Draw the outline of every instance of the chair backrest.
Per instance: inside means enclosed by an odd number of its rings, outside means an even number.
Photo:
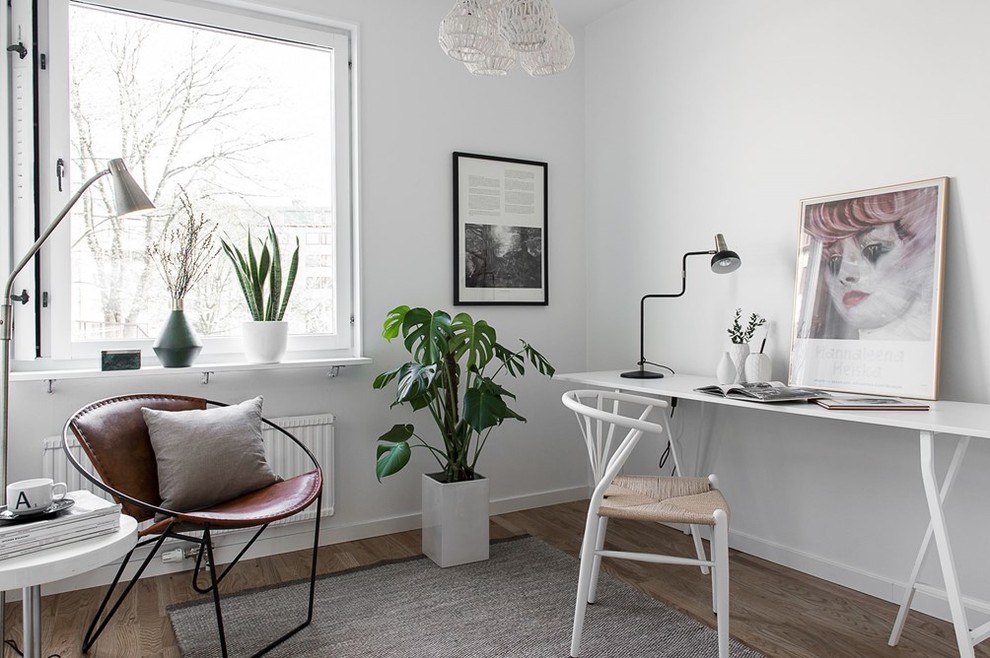
[[[663,400],[624,393],[599,390],[575,390],[562,394],[563,404],[575,412],[586,446],[593,476],[596,487],[612,481],[644,433],[663,434],[666,423],[665,415],[659,423],[648,420],[654,409],[660,409],[662,414],[668,403]],[[615,429],[619,429],[618,437]]]
[[[79,410],[69,418],[63,431],[63,446],[70,430],[92,463],[103,482],[92,481],[111,493],[122,506],[125,513],[141,521],[154,517],[154,510],[136,504],[128,498],[156,506],[161,504],[156,460],[141,409],[146,408],[170,411],[178,411],[207,408],[207,400],[193,397],[164,394],[140,394],[110,398],[93,403]],[[81,473],[89,477],[85,470],[80,468]],[[76,461],[67,450],[70,460]]]

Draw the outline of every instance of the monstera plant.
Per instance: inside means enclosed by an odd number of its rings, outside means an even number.
[[[377,376],[373,383],[374,389],[382,389],[395,380],[395,399],[391,406],[408,405],[415,411],[428,410],[439,432],[439,441],[435,445],[417,433],[412,424],[397,424],[378,438],[376,473],[379,480],[400,471],[409,461],[412,447],[423,447],[431,453],[442,469],[442,482],[457,482],[474,479],[477,460],[492,430],[508,419],[526,422],[524,418],[510,408],[507,401],[516,397],[495,380],[500,375],[518,377],[524,375],[527,361],[542,375],[551,377],[555,370],[545,357],[524,340],[520,349],[513,351],[498,342],[495,329],[484,320],[476,321],[465,312],[451,317],[446,311],[400,306],[389,312],[384,322],[383,337],[389,340],[400,337],[412,360]]]

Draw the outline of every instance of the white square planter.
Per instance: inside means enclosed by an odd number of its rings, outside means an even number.
[[[488,479],[480,476],[475,480],[450,483],[443,483],[434,478],[439,474],[423,474],[422,479],[422,549],[424,554],[443,567],[489,559],[489,484]]]

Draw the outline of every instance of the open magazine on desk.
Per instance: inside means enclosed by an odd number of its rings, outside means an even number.
[[[696,388],[695,391],[736,399],[761,402],[809,401],[829,397],[828,393],[821,390],[803,387],[786,386],[783,382],[774,381],[772,382],[762,382],[720,385],[716,384]]]

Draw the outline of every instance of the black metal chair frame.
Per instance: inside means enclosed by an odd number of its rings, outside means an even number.
[[[212,593],[221,648],[223,658],[229,658],[222,613],[219,584],[270,524],[262,524],[233,560],[217,576],[210,523],[196,524],[203,532],[202,538],[186,534],[173,528],[191,524],[172,520],[161,533],[139,541],[124,558],[86,632],[81,649],[86,654],[96,641],[167,539],[178,539],[198,545],[196,564],[192,574],[192,588],[200,594]],[[300,631],[311,623],[313,616],[323,490],[322,469],[314,454],[293,434],[266,418],[261,418],[264,424],[287,437],[303,451],[321,475],[321,482],[316,498],[317,509],[313,539],[308,605],[306,620],[252,655],[251,658],[262,656]],[[69,447],[70,424],[77,411],[63,427],[62,448],[69,461],[86,479],[118,500],[124,500],[155,513],[171,517],[189,513],[166,509],[135,498],[107,485],[99,478],[89,472],[75,457]],[[135,550],[151,544],[152,549],[108,611],[107,607],[120,580]],[[203,564],[204,552],[210,577],[209,586],[199,586],[199,573]],[[225,407],[227,403],[205,400],[208,406]],[[252,528],[252,525],[222,527],[224,529]]]

